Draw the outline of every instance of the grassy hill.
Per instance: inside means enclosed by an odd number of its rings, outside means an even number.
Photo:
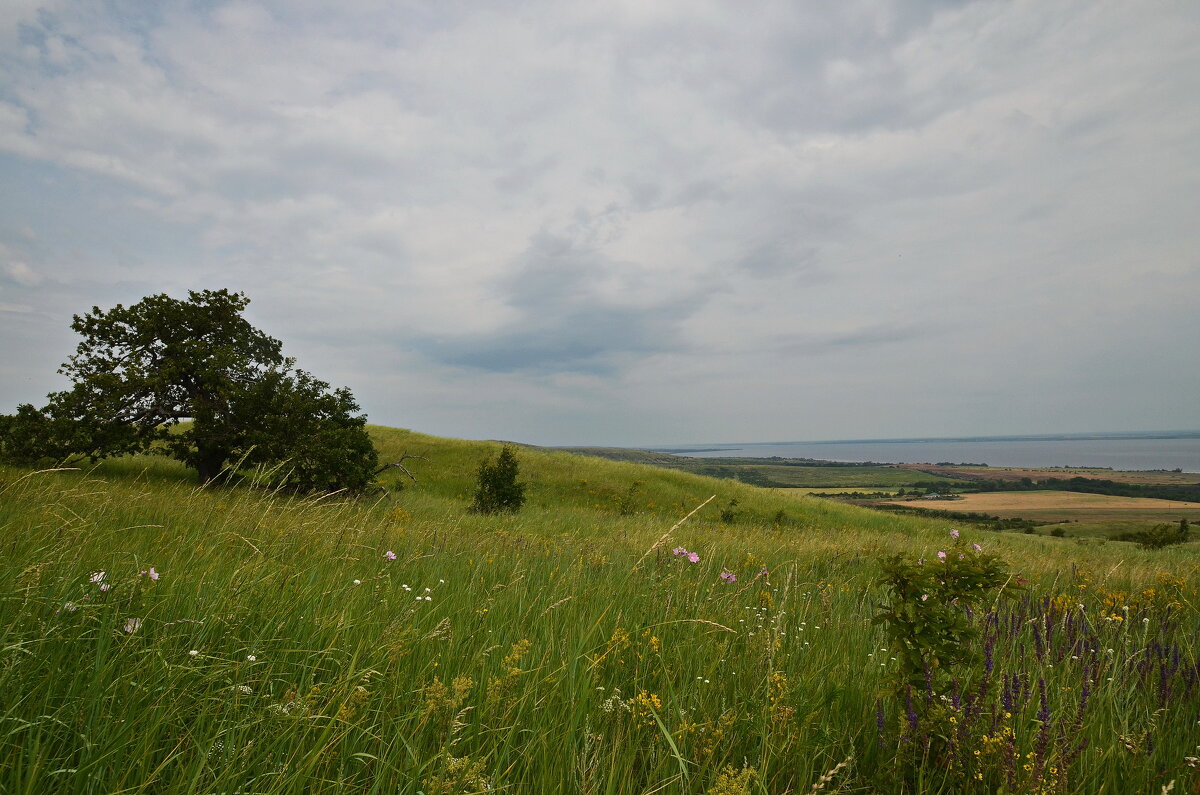
[[[1176,791],[1193,792],[1200,699],[1200,614],[1195,603],[1200,557],[1193,545],[1152,552],[1116,544],[966,531],[952,542],[948,523],[886,514],[681,471],[522,447],[518,453],[530,500],[519,515],[469,514],[475,468],[501,444],[444,439],[398,429],[372,428],[383,461],[407,459],[417,483],[390,469],[388,493],[360,499],[290,497],[263,487],[199,488],[186,470],[163,458],[123,458],[83,471],[0,470],[0,792],[311,792],[718,793],[847,792],[1156,792],[1175,780]],[[981,661],[956,672],[954,693],[896,695],[897,656],[872,618],[882,600],[879,559],[894,554],[932,561],[972,543],[1001,557],[1029,585],[979,616]]]

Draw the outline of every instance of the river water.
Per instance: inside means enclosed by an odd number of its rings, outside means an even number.
[[[1100,435],[1089,437],[1068,436],[1054,437],[991,437],[984,439],[855,440],[819,442],[758,443],[729,445],[696,445],[657,449],[691,457],[805,458],[849,462],[871,461],[881,463],[970,463],[1001,467],[1104,467],[1116,470],[1175,470],[1200,473],[1200,432],[1185,432],[1175,436]]]

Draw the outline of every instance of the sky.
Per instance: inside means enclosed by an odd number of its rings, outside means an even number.
[[[351,389],[372,422],[461,438],[620,446],[1181,429],[1200,429],[1200,3],[1111,0],[736,2],[656,0],[429,2],[382,0],[235,2],[5,0],[0,22],[0,413],[69,385],[56,370],[76,348],[71,316],[161,293],[227,288],[250,296],[247,317],[318,378]]]

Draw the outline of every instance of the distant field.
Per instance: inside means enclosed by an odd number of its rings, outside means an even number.
[[[1168,471],[1119,471],[1101,468],[1016,468],[973,466],[938,466],[905,464],[904,468],[940,477],[973,480],[984,479],[993,480],[1016,481],[1026,478],[1036,481],[1052,478],[1067,479],[1078,477],[1138,484],[1192,484],[1200,482],[1200,474]]]
[[[892,487],[881,487],[877,489],[869,487],[858,486],[856,487],[797,487],[784,489],[787,492],[793,494],[856,494],[866,492],[878,491],[885,492],[894,492],[896,489]]]
[[[1006,518],[1013,517],[1049,522],[1072,520],[1102,523],[1116,521],[1176,521],[1186,517],[1191,521],[1200,520],[1200,503],[1194,503],[1155,499],[1121,497],[1060,491],[1031,491],[1027,492],[990,492],[962,495],[961,499],[946,501],[895,501],[891,503],[933,510],[984,513]]]
[[[933,479],[924,471],[892,465],[825,465],[808,463],[804,460],[736,457],[692,458],[667,453],[611,448],[558,448],[562,451],[598,457],[624,462],[646,464],[717,478],[737,480],[748,484],[770,488],[810,489],[827,492],[843,489],[850,491],[893,490]],[[968,481],[952,476],[937,476],[937,479],[964,484]]]

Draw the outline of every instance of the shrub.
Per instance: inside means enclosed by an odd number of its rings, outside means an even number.
[[[526,484],[517,481],[519,467],[515,453],[510,446],[505,445],[494,462],[486,459],[480,463],[477,476],[477,487],[470,511],[479,513],[492,514],[505,512],[514,513],[518,512],[524,504]]]

